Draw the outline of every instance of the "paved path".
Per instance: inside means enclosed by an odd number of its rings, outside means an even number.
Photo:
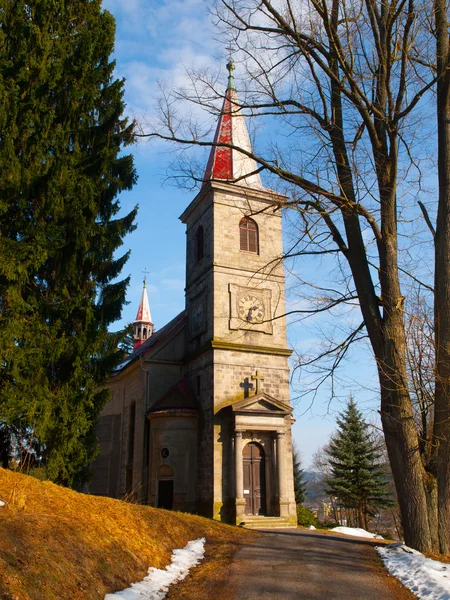
[[[414,598],[414,596],[384,572],[371,543],[364,539],[297,529],[263,531],[254,544],[243,546],[234,557],[230,575],[230,600],[264,600],[388,600]]]

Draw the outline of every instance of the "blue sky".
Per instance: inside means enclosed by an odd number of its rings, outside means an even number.
[[[162,82],[179,87],[187,84],[186,69],[210,69],[219,74],[225,84],[226,43],[218,40],[207,8],[208,4],[202,0],[166,1],[144,0],[104,0],[103,5],[116,17],[117,27],[115,56],[117,75],[126,79],[126,92],[127,114],[141,122],[152,118],[155,113],[159,87]],[[129,303],[124,310],[121,325],[134,320],[142,289],[143,270],[147,269],[149,300],[154,323],[158,329],[184,308],[185,257],[185,230],[178,218],[196,193],[179,189],[166,183],[168,169],[173,155],[172,149],[159,142],[142,141],[133,150],[139,181],[132,191],[122,195],[121,200],[124,211],[131,209],[135,204],[139,204],[138,229],[125,239],[124,250],[131,249],[131,257],[124,270],[124,275],[131,274],[131,282],[127,297]],[[295,412],[294,438],[301,452],[304,467],[309,467],[314,450],[326,443],[335,426],[335,418],[350,394],[354,394],[370,421],[376,422],[376,380],[368,349],[363,346],[353,351],[338,383],[338,399],[330,403],[330,389],[326,384],[314,398],[302,399],[298,397],[308,377],[303,373],[293,372],[292,396]],[[291,347],[299,351],[319,346],[322,327],[327,327],[327,316],[310,324],[302,322],[291,325],[288,330],[288,339]],[[317,265],[305,262],[297,266],[306,275],[317,269]],[[294,306],[296,300],[294,293],[287,298]]]

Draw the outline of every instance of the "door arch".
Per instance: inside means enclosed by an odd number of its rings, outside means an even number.
[[[162,464],[158,470],[158,498],[157,507],[171,510],[173,507],[174,476],[174,471],[168,464]]]
[[[245,511],[246,515],[266,515],[266,488],[265,465],[265,455],[263,447],[259,444],[255,442],[250,442],[243,448],[243,464],[244,486],[244,497],[246,502]]]

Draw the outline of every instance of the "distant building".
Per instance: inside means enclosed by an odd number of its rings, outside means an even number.
[[[119,498],[131,493],[139,500],[155,506],[198,513],[229,523],[240,523],[259,517],[279,517],[278,525],[296,524],[292,456],[292,411],[289,401],[289,375],[285,312],[281,211],[273,208],[286,198],[263,187],[255,161],[227,145],[251,151],[247,128],[239,108],[232,75],[233,65],[229,62],[229,82],[202,188],[180,217],[187,227],[186,310],[155,332],[145,286],[135,324],[135,350],[118,368],[107,384],[113,395],[99,417],[98,430],[101,451],[93,466],[94,477],[89,487],[91,493]]]

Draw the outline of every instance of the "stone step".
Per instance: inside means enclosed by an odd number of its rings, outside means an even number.
[[[245,516],[243,520],[240,524],[240,526],[245,528],[252,529],[261,529],[284,528],[292,528],[293,526],[289,521],[288,517],[275,517],[253,516]]]

